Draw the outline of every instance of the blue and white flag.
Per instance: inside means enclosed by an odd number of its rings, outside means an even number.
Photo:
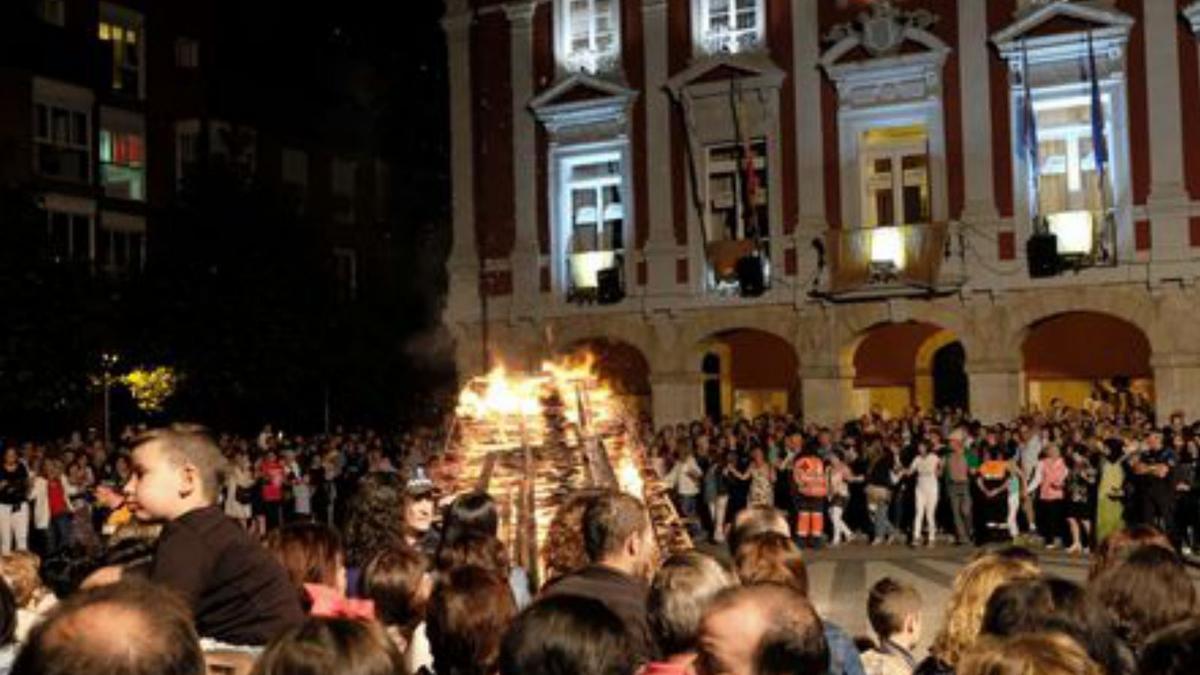
[[[1105,121],[1099,79],[1099,75],[1097,70],[1091,30],[1088,34],[1088,54],[1090,85],[1091,111],[1091,126],[1094,157],[1097,174],[1100,178],[1101,191],[1104,189],[1104,181],[1108,159],[1107,139],[1105,133]]]
[[[1040,208],[1039,184],[1040,170],[1036,115],[1033,104],[1030,80],[1030,73],[1027,50],[1023,40],[1021,44],[1022,54],[1021,74],[1023,94],[1023,109],[1021,118],[1022,124],[1019,149],[1022,160],[1026,163],[1029,186],[1029,205],[1031,217],[1036,219]]]

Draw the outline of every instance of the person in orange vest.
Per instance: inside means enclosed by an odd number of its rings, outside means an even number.
[[[815,449],[810,445],[805,447],[793,465],[793,478],[796,488],[797,513],[796,536],[801,547],[806,546],[818,548],[823,540],[824,528],[824,508],[828,490],[828,481],[825,463],[817,454]]]

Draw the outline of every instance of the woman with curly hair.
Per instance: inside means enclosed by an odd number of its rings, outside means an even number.
[[[1027,561],[987,553],[962,569],[955,578],[944,618],[944,624],[931,645],[928,657],[917,666],[914,675],[943,675],[955,673],[960,660],[972,648],[979,637],[988,600],[996,589],[1008,582],[1025,579],[1035,579],[1041,575],[1037,566]]]
[[[1110,616],[1119,637],[1123,639],[1135,654],[1140,654],[1149,636],[1156,631],[1195,615],[1198,604],[1196,590],[1182,562],[1173,550],[1156,545],[1146,545],[1130,551],[1124,559],[1101,573],[1092,583],[1089,590]]]
[[[958,671],[960,675],[1024,675],[1030,673],[1041,675],[1103,675],[1104,670],[1090,658],[1082,646],[1065,634],[1051,631],[1049,632],[1021,634],[1008,639],[985,638],[963,658]]]
[[[546,578],[542,580],[543,584],[585,568],[590,564],[585,548],[583,536],[583,516],[588,507],[598,497],[607,493],[605,489],[588,489],[574,492],[560,505],[548,527],[545,541],[542,546],[541,555],[545,569]]]
[[[405,546],[405,525],[402,515],[405,503],[405,482],[394,474],[373,473],[364,477],[348,503],[344,536],[347,591],[349,595],[358,595],[361,570],[377,553]]]

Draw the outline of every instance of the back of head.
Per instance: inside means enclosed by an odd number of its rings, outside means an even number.
[[[33,675],[72,675],[76,673],[104,673],[114,675],[202,675],[205,667],[197,636],[192,626],[188,609],[177,596],[162,588],[145,582],[125,581],[117,584],[77,593],[55,607],[31,633],[11,672]]]
[[[409,547],[396,547],[379,553],[364,568],[362,576],[362,594],[374,602],[379,621],[386,626],[400,628],[404,633],[413,628],[424,618],[426,600],[422,596],[422,588],[428,567],[425,555]]]
[[[266,542],[267,547],[280,562],[288,574],[291,581],[301,592],[305,583],[336,586],[341,576],[344,560],[341,538],[331,527],[318,523],[294,523],[269,533]]]
[[[453,543],[461,536],[469,532],[477,532],[494,537],[498,534],[499,519],[496,502],[487,492],[476,491],[462,494],[455,498],[446,511],[442,539],[443,543]]]
[[[735,522],[728,536],[728,546],[731,554],[736,554],[741,542],[750,537],[767,532],[775,532],[786,536],[790,534],[786,514],[782,511],[770,506],[757,505],[744,509],[738,514]]]
[[[766,531],[742,539],[735,553],[735,568],[739,578],[743,584],[749,584],[770,582],[790,586],[806,597],[808,593],[808,578],[806,566],[799,550],[787,536],[773,531]]]
[[[1156,528],[1145,525],[1138,525],[1113,532],[1101,542],[1092,558],[1092,562],[1089,572],[1089,579],[1094,579],[1109,568],[1117,564],[1135,549],[1145,546],[1153,545],[1170,550],[1174,550],[1170,540],[1166,535]]]
[[[10,586],[18,607],[23,608],[32,606],[39,600],[46,590],[42,582],[39,571],[41,560],[36,554],[28,551],[15,551],[0,557],[0,573]]]
[[[1200,618],[1192,618],[1168,627],[1152,635],[1146,642],[1139,659],[1138,670],[1139,675],[1193,675],[1200,672]]]
[[[494,672],[500,649],[500,640],[516,613],[515,602],[506,579],[480,567],[468,566],[454,569],[445,574],[436,585],[428,606],[426,630],[434,663],[434,670],[440,675],[489,675]]]
[[[149,430],[137,437],[133,442],[134,448],[152,443],[170,463],[176,466],[191,466],[196,472],[206,501],[214,504],[225,481],[226,470],[226,461],[209,430],[202,425],[186,423],[176,423],[168,426]]]
[[[1196,591],[1186,569],[1174,551],[1155,545],[1146,545],[1133,550],[1121,561],[1104,571],[1094,581],[1090,589],[1094,596],[1107,611],[1118,634],[1136,651],[1150,634],[1193,615],[1196,609]]]
[[[945,663],[953,667],[962,655],[972,646],[979,636],[988,600],[997,588],[1008,582],[1023,579],[1033,579],[1041,576],[1037,566],[1023,560],[993,555],[984,555],[965,566],[955,578],[949,602],[945,614],[943,627],[935,637],[929,653]]]
[[[637,498],[622,492],[610,491],[598,497],[588,505],[583,514],[583,526],[585,550],[590,561],[596,563],[620,552],[628,539],[643,532],[649,525],[648,514],[644,505]]]
[[[784,675],[827,672],[830,665],[830,655],[822,621],[806,597],[790,586],[772,583],[762,583],[727,589],[714,600],[705,618],[706,625],[717,614],[733,613],[741,621],[758,624],[757,635],[742,634],[748,641],[738,652],[743,655],[702,653],[702,661],[720,671],[730,670],[747,671],[760,675]],[[730,658],[746,658],[749,663],[723,663]],[[706,634],[705,641],[711,641],[714,636]],[[711,644],[720,644],[719,638]],[[711,623],[705,630],[712,630]]]
[[[921,613],[921,597],[914,586],[887,576],[874,583],[869,592],[867,603],[867,615],[872,628],[880,639],[887,639],[903,630],[906,618]]]
[[[996,589],[988,600],[981,629],[982,633],[998,637],[1007,637],[1022,633],[1037,632],[1056,609],[1051,589],[1047,583],[1040,579],[1024,579],[1007,583]]]
[[[697,551],[689,551],[669,557],[657,572],[653,580],[647,602],[650,625],[661,652],[668,656],[696,651],[700,621],[705,610],[718,593],[737,584],[737,579],[714,559]]]
[[[290,629],[271,642],[257,660],[251,675],[326,675],[330,673],[341,675],[392,675],[403,672],[403,659],[392,642],[377,624],[341,619],[311,618],[304,623]]]
[[[1104,675],[1102,670],[1076,641],[1061,633],[1053,632],[1042,632],[1019,635],[1008,639],[988,638],[979,641],[960,661],[957,668],[957,675]]]
[[[361,479],[355,492],[349,500],[345,534],[346,564],[355,567],[364,566],[376,552],[402,546],[404,542],[404,521],[399,517],[402,512],[405,496],[405,482],[392,473],[372,473]]]
[[[478,531],[461,532],[454,540],[442,540],[437,552],[435,566],[439,572],[447,572],[459,567],[472,566],[484,568],[497,575],[507,578],[510,567],[508,553],[503,543],[493,535]]]
[[[499,668],[500,675],[632,675],[644,659],[621,620],[599,600],[572,596],[554,596],[536,602],[520,614],[503,640]]]

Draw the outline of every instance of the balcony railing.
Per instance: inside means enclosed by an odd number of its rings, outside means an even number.
[[[944,223],[830,230],[826,234],[826,243],[829,259],[829,274],[826,294],[835,297],[850,294],[867,294],[910,290],[933,291],[948,283],[942,274],[943,261],[952,256],[948,225]]]

